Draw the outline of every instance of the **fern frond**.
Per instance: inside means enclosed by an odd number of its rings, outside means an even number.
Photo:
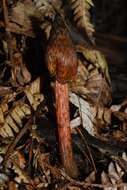
[[[29,102],[29,104],[22,101],[22,99],[15,102],[15,93],[13,93],[13,96],[9,97],[10,96],[5,96],[0,106],[0,128],[0,135],[4,138],[10,137],[14,137],[15,135],[15,133],[19,133],[21,127],[22,129],[23,125],[23,119],[28,118],[31,114],[33,109],[34,110],[36,111],[38,106],[44,99],[43,95],[40,92],[40,78],[37,78],[37,79],[25,87],[24,91]],[[8,103],[11,102],[13,103],[11,110],[8,110]]]
[[[70,3],[71,1],[70,5],[72,10],[73,10],[74,19],[75,23],[76,21],[77,27],[81,29],[81,28],[85,29],[86,33],[91,40],[94,31],[94,27],[90,20],[90,15],[89,10],[93,4],[92,0],[71,0]]]

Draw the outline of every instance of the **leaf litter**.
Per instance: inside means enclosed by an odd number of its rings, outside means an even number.
[[[31,48],[36,44],[35,51],[39,51],[38,42],[39,37],[35,30],[34,25],[38,24],[39,28],[45,33],[47,39],[50,38],[52,26],[51,20],[59,13],[66,23],[66,12],[63,11],[62,3],[60,0],[50,1],[28,1],[26,0],[22,2],[17,1],[13,1],[12,5],[6,4],[4,0],[2,11],[5,12],[0,21],[0,63],[1,71],[0,78],[1,82],[0,87],[0,134],[1,138],[0,145],[0,189],[16,189],[14,190],[23,189],[67,189],[72,190],[100,188],[106,190],[127,189],[126,177],[127,167],[127,157],[126,153],[127,141],[126,137],[127,133],[126,127],[127,113],[127,102],[125,99],[120,105],[113,105],[111,102],[111,86],[107,63],[102,53],[96,50],[92,50],[79,43],[75,48],[78,55],[78,69],[76,78],[69,82],[69,90],[70,112],[71,120],[70,125],[73,142],[74,156],[80,172],[78,179],[73,179],[66,173],[59,159],[58,144],[55,115],[54,84],[54,79],[51,80],[44,66],[44,55],[43,46],[41,56],[37,52],[32,55]],[[86,0],[82,1],[71,1],[68,8],[73,11],[72,18],[76,25],[77,29],[83,28],[91,41],[94,30],[94,28],[90,21],[90,15],[89,10],[94,2]],[[43,66],[39,67],[39,58]]]

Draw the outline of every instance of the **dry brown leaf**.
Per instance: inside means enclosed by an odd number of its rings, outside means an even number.
[[[16,182],[12,181],[9,181],[8,186],[8,190],[18,190],[18,186]]]
[[[31,78],[31,74],[30,73],[24,64],[22,62],[20,69],[21,67],[21,71],[24,81],[25,84],[29,82],[30,82]]]
[[[117,141],[126,141],[126,136],[123,131],[117,130],[116,130],[112,132],[112,138],[116,140]]]
[[[14,164],[12,169],[14,170],[17,175],[17,177],[15,177],[15,181],[20,184],[21,182],[28,183],[29,185],[29,180],[27,176],[23,171],[24,170],[21,170],[19,166],[16,164],[15,165],[13,161],[13,165]]]
[[[109,184],[110,187],[106,187],[102,188],[105,190],[117,190],[117,189],[112,187],[111,188],[112,185],[109,178],[107,174],[103,171],[101,174],[101,181],[102,185],[107,185],[108,186]]]
[[[12,93],[11,87],[1,86],[0,87],[0,95],[1,97],[6,95]]]
[[[3,110],[8,110],[8,105],[7,104],[12,101],[14,101],[15,98],[17,94],[18,93],[14,92],[13,93],[5,95],[2,100],[2,108],[4,113],[5,111]]]
[[[115,163],[111,162],[108,167],[108,175],[112,184],[116,184],[118,180],[119,181],[121,177],[122,176],[118,176],[120,175],[118,174],[114,164]]]
[[[102,106],[106,105],[111,102],[111,89],[107,83],[106,81],[101,74],[97,74],[99,75],[94,75],[93,77],[89,78],[88,79],[85,83],[84,81],[84,85],[82,85],[83,83],[82,81],[77,83],[76,78],[74,82],[74,84],[72,81],[71,87],[71,91],[75,92],[77,94],[81,94],[79,95],[86,99],[91,103],[95,105],[99,105]]]
[[[122,158],[127,162],[127,155],[124,151],[122,154]]]
[[[78,45],[77,48],[77,52],[81,53],[83,55],[84,59],[83,61],[79,60],[78,71],[77,75],[74,81],[73,80],[71,84],[70,82],[70,90],[78,94],[84,98],[91,103],[95,105],[95,104],[103,106],[109,104],[111,101],[111,92],[110,79],[109,77],[107,64],[105,59],[103,55],[102,55],[97,51],[85,48],[84,46]],[[88,62],[85,61],[88,60]]]
[[[108,167],[108,174],[107,174],[103,171],[101,175],[101,181],[103,185],[107,185],[108,186],[109,184],[109,187],[105,187],[102,189],[107,190],[116,190],[120,189],[116,186],[122,184],[123,182],[123,181],[122,177],[124,173],[117,163],[110,162],[109,166]],[[124,187],[124,184],[122,188],[121,186],[122,189],[126,189],[126,184]]]
[[[111,113],[112,113],[111,109],[105,108],[104,113],[104,119],[107,124],[111,124]]]
[[[13,54],[13,66],[11,72],[12,70],[12,77],[13,81],[18,83],[19,84],[23,86],[24,84],[28,83],[31,79],[31,75],[27,69],[23,62],[22,55],[20,52],[17,52]],[[13,48],[15,49],[16,52],[17,50],[17,48]]]
[[[103,54],[100,52],[96,50],[92,49],[89,48],[89,49],[81,45],[78,45],[76,46],[77,52],[83,53],[82,54],[85,58],[86,59],[90,62],[91,62],[94,67],[95,65],[95,68],[100,69],[102,73],[106,79],[109,84],[111,83],[110,81],[110,77],[109,75],[107,62]]]
[[[36,110],[38,106],[44,99],[43,95],[40,93],[40,78],[38,78],[29,85],[31,86],[26,86],[25,91],[26,97],[27,95],[28,100],[30,103],[30,104],[34,110]]]
[[[51,30],[52,28],[51,23],[47,21],[47,22],[42,23],[40,27],[41,27],[42,31],[43,29],[46,35],[46,38],[49,39]]]
[[[35,10],[34,6],[27,4],[23,4],[25,3],[18,2],[11,10],[11,11],[9,19],[10,23],[9,22],[9,27],[10,31],[15,33],[24,34],[27,36],[34,36],[32,25],[31,21],[30,16],[32,17],[33,13],[34,15]]]
[[[96,178],[95,173],[95,171],[94,171],[89,174],[89,175],[85,180],[86,183],[90,184],[94,183]]]
[[[127,114],[124,112],[119,111],[112,113],[121,121],[123,121],[127,119]]]
[[[20,151],[18,151],[18,150],[14,152],[11,156],[12,163],[13,161],[22,169],[24,169],[26,165],[26,161],[23,155]]]
[[[81,190],[81,188],[74,186],[68,185],[67,188],[69,190]],[[63,189],[64,190],[66,188],[61,188],[61,190]]]
[[[18,190],[18,184],[17,186],[16,182],[12,181],[9,181],[8,186],[8,190]]]
[[[0,125],[4,124],[4,120],[5,122],[4,118],[4,114],[2,108],[0,106]]]

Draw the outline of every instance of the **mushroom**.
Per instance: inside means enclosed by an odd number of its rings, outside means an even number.
[[[58,129],[59,145],[60,155],[61,161],[68,175],[72,177],[77,177],[78,175],[78,169],[75,161],[73,155],[71,134],[70,123],[69,99],[69,92],[68,83],[69,81],[74,79],[76,75],[77,71],[77,56],[73,44],[66,28],[64,24],[60,22],[57,22],[53,28],[50,37],[46,52],[46,61],[49,72],[56,77],[55,84],[55,94],[56,110],[56,114]]]

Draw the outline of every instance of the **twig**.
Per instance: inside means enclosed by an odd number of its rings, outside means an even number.
[[[82,134],[79,128],[76,128],[77,132],[79,133],[82,138],[82,139],[86,146],[91,160],[93,167],[95,172],[97,173],[97,171],[93,158],[89,147],[86,140]]]
[[[83,182],[73,179],[69,176],[62,170],[59,171],[61,171],[61,175],[67,180],[70,182],[70,186],[71,185],[75,186],[73,185],[80,186],[86,188],[90,187],[105,188],[118,188],[122,187],[127,186],[127,183],[121,183],[113,185],[114,184],[103,184],[89,183],[83,181]]]

